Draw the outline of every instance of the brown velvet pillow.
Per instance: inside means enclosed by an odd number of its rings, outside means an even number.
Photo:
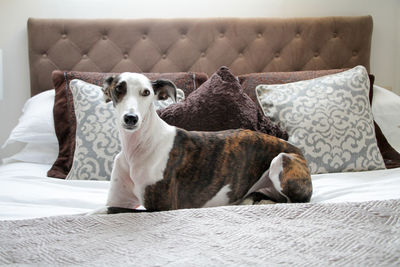
[[[257,106],[242,89],[236,77],[231,73],[227,67],[222,67],[210,77],[210,78],[195,91],[190,94],[185,100],[179,103],[158,111],[159,116],[165,121],[170,124],[187,130],[206,131],[218,131],[222,130],[243,128],[263,132],[287,140],[288,136],[286,132],[273,123],[268,117],[264,116]]]
[[[57,158],[47,175],[51,177],[61,178],[65,178],[70,170],[72,165],[75,146],[76,119],[75,117],[73,99],[69,87],[69,82],[74,79],[79,79],[89,83],[101,86],[107,76],[117,73],[78,72],[72,71],[65,72],[57,70],[52,73],[53,83],[56,91],[55,102],[53,110],[55,129],[56,134],[59,144],[59,153]],[[188,95],[208,79],[207,74],[201,73],[189,73],[144,73],[150,80],[159,79],[168,79],[172,81]]]
[[[245,92],[257,103],[255,92],[256,86],[262,84],[278,84],[289,83],[304,80],[312,79],[323,76],[338,73],[347,69],[333,69],[331,70],[301,71],[293,72],[280,72],[258,73],[247,74],[238,76],[238,78]],[[386,168],[393,168],[400,167],[400,155],[388,142],[377,123],[374,120],[375,132],[378,146],[384,160]],[[375,78],[373,74],[369,74],[370,84],[369,100],[372,106],[373,90],[373,86]]]

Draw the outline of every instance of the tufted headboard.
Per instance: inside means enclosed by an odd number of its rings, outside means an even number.
[[[357,17],[289,18],[278,19],[262,18],[160,19],[99,19],[95,20],[77,19],[41,19],[29,18],[28,25],[31,94],[33,95],[53,87],[50,73],[55,69],[68,70],[106,72],[120,72],[124,71],[143,72],[177,72],[196,71],[211,74],[222,65],[228,66],[236,75],[248,73],[271,71],[288,71],[345,68],[363,64],[369,71],[372,28],[372,16]]]

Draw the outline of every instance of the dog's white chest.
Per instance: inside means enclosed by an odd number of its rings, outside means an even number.
[[[146,155],[132,155],[129,160],[130,170],[130,176],[134,184],[134,193],[138,198],[142,206],[144,203],[144,195],[146,187],[154,184],[163,179],[163,174],[168,162],[170,152],[173,146],[174,140],[175,132],[172,132],[163,138],[162,144],[159,144],[156,149],[149,151],[153,151]]]
[[[166,164],[167,163],[163,164],[159,164],[158,166],[151,166],[154,168],[151,170],[137,170],[134,164],[131,168],[131,175],[130,173],[131,178],[134,183],[134,190],[133,188],[134,193],[137,197],[139,200],[141,205],[144,205],[144,197],[145,189],[146,187],[154,184],[163,179],[163,172],[165,168]],[[164,164],[164,169],[163,167]]]

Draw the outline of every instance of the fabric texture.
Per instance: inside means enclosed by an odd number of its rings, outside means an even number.
[[[64,72],[62,71],[55,71],[51,74],[56,91],[53,111],[55,130],[59,146],[59,153],[57,158],[50,170],[48,172],[49,177],[65,178],[70,170],[72,165],[75,145],[76,120],[75,116],[73,99],[69,87],[69,82],[76,78],[99,86],[103,85],[105,78],[116,73],[77,72],[73,71]],[[150,80],[161,79],[168,79],[175,83],[177,87],[182,89],[187,95],[198,87],[207,80],[208,76],[203,73],[144,73]]]
[[[31,163],[48,164],[53,164],[57,157],[58,151],[58,143],[26,143],[22,150],[9,157],[2,159],[4,163],[14,162],[14,161]]]
[[[116,120],[114,114],[114,108],[112,102],[105,103],[104,96],[101,87],[75,79],[70,82],[70,88],[73,95],[77,125],[76,130],[76,140],[72,166],[66,178],[70,180],[110,180],[114,158],[121,150],[121,148]],[[156,108],[162,108],[174,103],[171,99],[161,101],[155,101]],[[182,101],[184,93],[178,88],[177,101]]]
[[[259,85],[264,84],[284,84],[299,81],[312,79],[323,76],[333,74],[347,70],[348,69],[335,69],[331,70],[302,71],[288,72],[279,72],[255,73],[239,75],[238,78],[244,91],[249,95],[252,100],[258,103],[255,92],[255,88]],[[396,152],[388,142],[378,124],[374,120],[374,125],[378,147],[384,159],[386,168],[400,167],[400,154]],[[370,87],[369,94],[370,103],[372,103],[374,82],[375,78],[373,74],[369,74]]]
[[[383,160],[378,148],[374,130],[373,119],[368,97],[369,91],[369,80],[365,67],[357,66],[351,70],[310,80],[281,85],[261,85],[256,88],[256,93],[260,104],[265,114],[289,132],[289,142],[299,147],[303,152],[312,173],[318,173],[367,170],[380,169],[385,167]]]
[[[371,16],[353,17],[340,17],[301,18],[192,18],[158,19],[50,19],[29,18],[28,23],[29,55],[31,88],[32,96],[43,90],[52,88],[51,73],[55,69],[81,71],[112,72],[130,71],[151,73],[158,72],[204,72],[211,76],[220,66],[227,66],[237,75],[246,73],[350,68],[361,64],[369,70],[373,22]]]
[[[386,168],[395,168],[400,167],[400,142],[399,138],[400,134],[400,96],[383,88],[378,86],[374,86],[372,102],[372,109],[374,116],[376,128],[375,128],[379,147],[385,162]]]
[[[265,133],[287,140],[288,137],[286,132],[282,130],[267,117],[263,115],[254,102],[243,92],[237,79],[230,71],[227,67],[222,67],[210,77],[210,78],[195,91],[188,96],[185,101],[178,104],[159,111],[159,116],[169,124],[188,130],[203,131],[217,131],[231,129],[240,129],[238,128],[248,129]]]
[[[52,109],[54,105],[54,100],[55,90],[47,90],[28,99],[24,105],[22,110],[22,114],[19,119],[18,124],[14,127],[5,143],[1,146],[4,148],[10,144],[17,142],[24,143],[49,144],[57,144],[57,140],[55,137],[55,133],[54,122],[52,116]]]
[[[400,153],[393,148],[389,143],[387,139],[378,125],[374,120],[374,123],[377,140],[377,143],[384,161],[386,169],[387,168],[396,168],[400,167]]]
[[[62,216],[16,221],[0,221],[0,264],[28,265],[33,264],[40,266],[60,265],[107,266],[298,266],[400,266],[400,200],[388,200],[356,203],[324,204],[286,204],[247,206],[230,206],[211,208],[178,210],[165,212],[86,216]]]
[[[330,70],[316,70],[302,71],[280,72],[274,72],[254,73],[239,75],[238,78],[242,87],[244,91],[254,102],[258,103],[255,91],[255,89],[258,85],[265,84],[283,84],[312,79],[327,75],[333,74],[347,70],[345,69],[332,69]]]

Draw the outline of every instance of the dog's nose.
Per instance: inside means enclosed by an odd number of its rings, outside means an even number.
[[[136,125],[136,124],[138,121],[138,116],[134,114],[129,113],[124,115],[124,121],[126,125],[132,126]]]

